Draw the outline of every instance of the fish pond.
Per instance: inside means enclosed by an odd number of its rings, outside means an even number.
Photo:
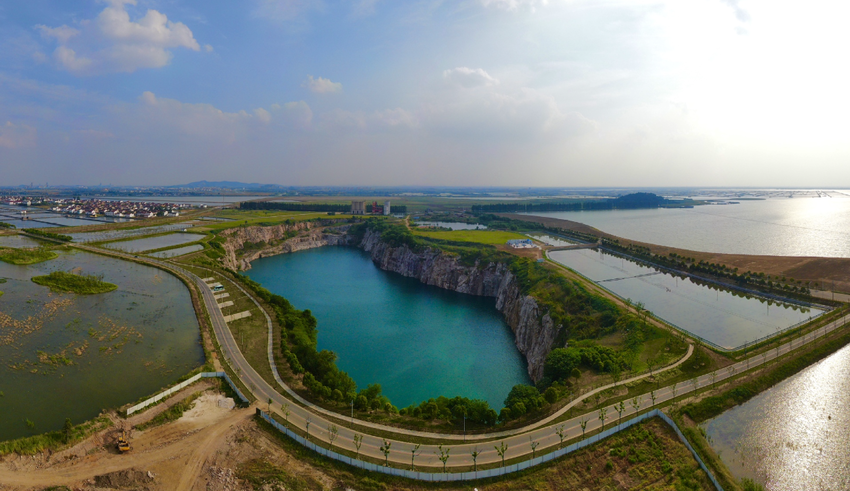
[[[132,240],[104,244],[104,247],[119,250],[126,252],[138,252],[158,249],[196,242],[204,237],[205,235],[188,233],[175,233],[171,234]]]
[[[820,308],[789,303],[746,294],[735,290],[728,290],[712,284],[698,283],[689,277],[676,276],[663,271],[594,249],[553,251],[548,254],[551,259],[579,273],[621,297],[631,299],[634,303],[641,302],[653,314],[678,327],[725,349],[734,349],[820,315],[825,311]]]
[[[40,247],[41,243],[28,237],[20,235],[9,235],[7,236],[0,236],[0,247],[19,248],[29,248]]]
[[[175,257],[198,251],[203,250],[203,246],[199,244],[195,244],[193,245],[161,251],[147,254],[150,256],[158,258],[168,258]]]
[[[85,252],[62,252],[56,259],[28,266],[17,266],[0,262],[0,276],[6,280],[0,287],[4,292],[0,300],[0,441],[60,429],[67,417],[76,424],[95,417],[104,408],[118,407],[154,393],[204,363],[198,324],[188,291],[178,279],[158,269]],[[95,295],[60,294],[32,282],[31,277],[48,274],[54,270],[104,276],[102,280],[119,285],[116,291]]]
[[[326,247],[259,259],[246,274],[274,293],[284,296],[298,309],[310,309],[318,322],[318,348],[335,351],[339,357],[337,364],[353,378],[361,389],[372,383],[380,383],[384,392],[396,406],[402,407],[440,396],[461,396],[486,400],[497,412],[514,384],[530,383],[525,360],[516,348],[511,330],[495,307],[495,299],[467,295],[423,284],[417,280],[381,270],[373,264],[368,254],[358,249],[345,247]]]
[[[712,446],[735,477],[754,479],[770,491],[850,490],[850,409],[850,347],[845,347],[835,353],[744,403],[702,424]]]

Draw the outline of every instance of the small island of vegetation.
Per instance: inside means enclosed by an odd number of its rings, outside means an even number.
[[[15,265],[28,265],[55,259],[58,254],[46,248],[34,248],[30,249],[0,249],[0,260]]]
[[[59,271],[55,271],[47,275],[33,277],[32,281],[40,285],[49,287],[55,290],[79,294],[96,294],[109,292],[117,289],[117,285],[103,281],[102,276],[92,275],[79,275],[71,273]]]

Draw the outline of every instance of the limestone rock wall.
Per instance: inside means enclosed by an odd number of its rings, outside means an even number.
[[[496,298],[496,307],[504,316],[515,335],[516,344],[519,350],[527,358],[529,375],[535,381],[542,379],[544,362],[561,327],[555,325],[547,312],[541,312],[536,300],[531,296],[523,295],[515,278],[506,265],[501,263],[490,263],[486,265],[467,266],[460,263],[458,258],[430,249],[417,253],[405,246],[393,247],[381,241],[379,233],[368,231],[358,246],[370,253],[372,259],[380,268],[414,278],[426,284],[473,295],[492,297]]]
[[[251,261],[260,258],[330,245],[348,245],[349,237],[345,233],[349,226],[345,225],[331,228],[321,228],[314,223],[305,221],[287,225],[241,227],[227,230],[221,233],[226,239],[223,245],[225,251],[225,255],[222,262],[225,267],[238,271],[251,269]],[[260,249],[245,251],[244,246],[246,242],[256,243],[265,242],[272,245]],[[298,232],[298,236],[286,239],[287,233]]]

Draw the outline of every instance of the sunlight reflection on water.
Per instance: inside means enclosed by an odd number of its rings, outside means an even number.
[[[737,478],[749,477],[765,484],[768,490],[850,490],[850,412],[846,409],[850,398],[850,345],[742,405],[734,408],[703,424],[714,448]]]

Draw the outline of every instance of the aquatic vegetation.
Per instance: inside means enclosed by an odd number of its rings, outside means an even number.
[[[55,259],[58,254],[46,248],[35,248],[33,249],[0,249],[0,260],[11,264],[20,265],[28,265]]]
[[[37,276],[32,278],[32,281],[40,285],[49,287],[55,290],[80,294],[96,294],[109,292],[117,289],[117,285],[103,281],[102,276],[90,275],[80,275],[59,271],[55,271],[45,276]]]

